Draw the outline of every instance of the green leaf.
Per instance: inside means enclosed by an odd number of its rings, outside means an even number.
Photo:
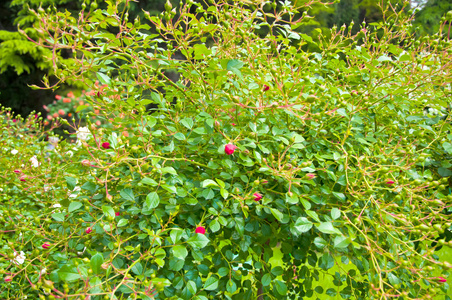
[[[262,278],[261,282],[262,284],[262,286],[266,286],[270,285],[272,278],[270,273],[266,273]]]
[[[188,252],[185,246],[181,245],[177,245],[172,248],[173,254],[176,257],[184,260],[188,254]]]
[[[111,80],[110,77],[105,74],[101,73],[102,72],[97,72],[97,74],[96,74],[98,79],[100,83],[109,85]]]
[[[77,270],[76,266],[64,265],[57,271],[58,275],[61,280],[69,282],[77,280],[79,280],[81,277]]]
[[[237,286],[234,280],[230,279],[226,285],[226,289],[228,293],[232,294],[237,290]]]
[[[75,178],[66,176],[65,178],[68,189],[72,191],[75,187],[77,183],[77,179]]]
[[[94,254],[96,255],[93,255],[90,261],[90,265],[94,273],[95,274],[99,274],[101,270],[101,267],[104,261],[102,254],[98,253]]]
[[[350,244],[350,242],[349,238],[342,236],[336,236],[334,240],[334,248],[338,249],[345,248]]]
[[[331,216],[333,220],[334,220],[338,219],[341,215],[341,213],[339,209],[335,208],[334,207],[331,211]]]
[[[158,206],[160,202],[160,199],[157,193],[156,192],[152,192],[148,194],[146,198],[144,207],[147,209],[152,209]]]
[[[327,242],[322,238],[320,237],[316,237],[314,240],[314,244],[317,248],[322,249],[327,246]]]
[[[74,201],[69,204],[68,211],[69,213],[74,211],[78,209],[84,205],[80,202]]]
[[[204,284],[204,289],[210,291],[214,290],[218,288],[218,281],[219,281],[217,277],[216,276],[212,276],[208,278]]]
[[[53,215],[52,213],[52,218],[56,220],[58,222],[63,222],[65,218],[65,214],[61,213],[54,213]]]
[[[102,206],[102,210],[105,216],[113,218],[115,217],[115,213],[114,209],[110,206]]]
[[[275,281],[275,285],[277,292],[281,295],[286,295],[287,293],[287,287],[285,283],[279,280],[277,280]]]
[[[202,186],[204,188],[212,186],[219,186],[218,183],[210,179],[207,179],[203,181]]]
[[[176,170],[172,167],[165,167],[161,169],[162,174],[169,174],[176,175],[177,177],[177,173]]]
[[[452,154],[452,144],[448,142],[444,142],[442,145],[444,149],[445,150],[450,154]]]
[[[328,234],[343,234],[336,228],[335,228],[331,222],[324,222],[317,225],[316,224],[317,229],[323,233]]]
[[[128,220],[126,219],[122,219],[117,223],[117,227],[122,227],[128,224]]]
[[[187,242],[191,246],[195,249],[200,249],[204,247],[209,243],[209,239],[203,234],[200,234],[198,233],[188,239]]]
[[[185,118],[181,120],[180,123],[187,128],[191,130],[193,127],[194,123],[192,119],[190,118]]]
[[[190,280],[190,281],[187,282],[187,287],[191,294],[192,293],[194,295],[195,295],[197,291],[197,287],[195,282]]]
[[[209,227],[212,232],[218,232],[216,231],[220,230],[221,226],[218,221],[219,220],[215,219],[210,222]]]
[[[306,218],[304,217],[299,217],[295,223],[295,225],[294,225],[297,231],[298,231],[301,233],[307,232],[308,231],[312,228],[313,224],[313,223]]]
[[[135,198],[132,189],[128,188],[126,188],[120,191],[120,195],[123,199],[131,201],[135,201]]]
[[[272,208],[270,208],[272,215],[279,221],[281,221],[284,215],[279,210]]]
[[[142,262],[137,262],[131,269],[132,272],[137,275],[142,275],[143,273],[143,269],[144,269],[142,264],[140,263]]]
[[[308,216],[309,216],[317,222],[321,222],[316,212],[308,210],[306,211],[305,211]]]

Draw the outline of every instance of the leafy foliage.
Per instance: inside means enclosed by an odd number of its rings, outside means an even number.
[[[5,298],[90,295],[95,299],[135,298],[140,299],[292,299],[323,295],[362,299],[401,297],[408,300],[445,295],[451,263],[439,260],[434,249],[450,246],[450,209],[452,198],[447,192],[451,149],[449,102],[451,91],[451,46],[449,41],[416,41],[410,31],[409,21],[402,11],[391,12],[395,22],[362,27],[356,35],[341,29],[317,40],[294,30],[309,17],[297,14],[307,6],[293,7],[286,1],[269,13],[263,2],[252,9],[244,2],[215,1],[206,7],[191,1],[175,9],[168,4],[162,17],[144,15],[158,30],[154,35],[139,19],[130,20],[118,2],[110,1],[106,7],[76,19],[64,14],[40,15],[37,30],[53,33],[37,42],[58,49],[70,48],[78,55],[68,64],[57,56],[52,57],[60,82],[79,81],[92,89],[86,99],[107,125],[100,129],[87,122],[88,126],[70,129],[77,143],[62,141],[47,151],[40,128],[30,129],[33,120],[14,120],[8,111],[2,116],[1,151],[15,155],[2,155],[4,204],[0,220],[3,234],[0,266],[4,275],[0,296]],[[176,83],[167,78],[168,70],[177,70],[182,78]],[[338,288],[325,290],[318,283],[327,278]],[[279,266],[270,261],[276,251],[283,253]],[[303,52],[302,47],[311,44],[320,51],[313,53]],[[261,38],[256,31],[267,26],[269,34]],[[334,273],[333,266],[350,265]],[[104,87],[99,94],[97,80]]]

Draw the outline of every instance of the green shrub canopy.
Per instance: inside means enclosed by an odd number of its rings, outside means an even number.
[[[77,144],[51,138],[55,148],[50,150],[43,138],[50,134],[34,117],[14,121],[7,109],[2,116],[0,142],[2,174],[0,184],[3,195],[1,215],[0,299],[40,298],[60,299],[144,299],[298,299],[339,295],[345,299],[426,299],[446,294],[450,263],[439,259],[434,250],[452,246],[450,230],[449,159],[452,149],[448,109],[451,92],[451,46],[441,32],[435,37],[416,42],[411,36],[409,21],[399,9],[387,15],[388,23],[365,27],[352,37],[344,27],[316,40],[295,30],[310,18],[286,2],[264,9],[265,3],[252,7],[243,2],[217,1],[206,8],[193,1],[178,7],[167,6],[161,18],[148,16],[160,34],[147,34],[149,26],[140,20],[128,21],[127,12],[108,0],[108,9],[81,13],[77,20],[64,13],[45,15],[37,12],[42,31],[50,35],[36,43],[53,50],[53,65],[62,82],[78,80],[92,90],[83,97],[92,111],[86,115],[86,126],[71,124],[70,132],[78,139]],[[59,60],[60,49],[72,49],[72,60]],[[176,83],[167,78],[169,71],[177,71],[182,77]],[[90,124],[94,110],[103,125]],[[269,33],[262,39],[255,32],[265,26]],[[334,287],[324,289],[324,281],[333,281]],[[307,47],[319,48],[318,52],[304,52]],[[76,110],[81,113],[88,107],[85,103]]]

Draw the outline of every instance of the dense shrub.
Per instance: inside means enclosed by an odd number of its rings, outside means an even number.
[[[315,40],[292,31],[309,16],[294,19],[296,8],[285,2],[268,14],[259,6],[252,11],[242,2],[217,1],[206,9],[190,1],[177,13],[169,4],[162,18],[148,16],[160,34],[146,35],[147,26],[127,19],[127,14],[111,2],[107,9],[75,19],[60,15],[40,15],[42,30],[52,33],[41,45],[74,50],[74,64],[66,65],[54,58],[61,81],[77,79],[97,91],[95,80],[108,87],[87,96],[91,107],[100,107],[99,115],[108,125],[97,129],[88,118],[86,126],[69,130],[78,143],[49,139],[56,148],[49,150],[42,131],[30,120],[12,122],[12,115],[3,115],[1,137],[3,207],[1,213],[2,236],[0,297],[8,299],[40,298],[145,299],[264,299],[336,296],[358,299],[423,299],[446,294],[451,263],[439,260],[434,250],[452,243],[441,237],[449,232],[451,197],[448,192],[449,158],[452,151],[448,106],[451,93],[451,46],[446,40],[440,48],[432,39],[416,44],[408,32],[409,24],[402,13],[394,12],[395,21],[390,28],[381,24],[382,38],[365,26],[353,37],[342,29],[331,34],[331,40]],[[177,70],[182,78],[175,84],[164,75],[167,70]],[[306,44],[314,44],[322,51],[308,54],[300,49]],[[260,39],[254,32],[261,27],[269,27],[270,34]],[[275,252],[283,253],[279,263],[271,262]],[[336,288],[323,289],[323,281],[332,281]],[[172,59],[179,52],[186,59]],[[66,27],[57,26],[63,16]],[[117,35],[105,31],[117,29]]]

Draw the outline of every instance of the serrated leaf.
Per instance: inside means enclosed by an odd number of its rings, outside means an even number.
[[[69,265],[64,265],[57,271],[59,278],[64,281],[69,282],[77,280],[79,280],[81,277],[75,266]]]
[[[113,218],[115,217],[115,212],[113,208],[109,206],[102,206],[102,210],[105,216]]]
[[[204,188],[212,186],[219,186],[216,182],[210,179],[207,179],[203,181],[202,186]]]
[[[69,213],[74,211],[78,209],[84,205],[80,202],[74,201],[69,204],[68,211]]]
[[[343,234],[336,228],[335,228],[331,222],[324,222],[317,225],[316,224],[317,229],[321,232],[327,234]]]
[[[110,77],[105,74],[101,73],[102,72],[97,72],[96,75],[98,79],[100,82],[100,83],[109,85],[111,80]]]
[[[190,118],[185,118],[181,120],[180,123],[187,128],[191,130],[193,127],[194,123],[192,119]]]
[[[336,236],[334,240],[334,248],[338,249],[342,248],[346,248],[350,243],[350,242],[349,238],[342,236]]]
[[[122,227],[128,224],[128,220],[126,219],[122,219],[118,222],[117,227]]]
[[[197,287],[195,282],[190,280],[190,281],[187,282],[187,287],[191,294],[192,293],[194,295],[195,295],[197,291]]]
[[[135,198],[132,189],[128,188],[126,188],[120,191],[120,195],[123,199],[131,201],[135,201]]]
[[[214,290],[218,288],[218,278],[216,276],[212,276],[208,278],[204,284],[204,289],[210,291]]]
[[[156,192],[152,192],[148,194],[146,198],[144,207],[147,209],[152,209],[158,206],[160,202],[160,199],[157,193]]]
[[[185,246],[181,245],[177,245],[172,248],[173,254],[176,257],[184,260],[188,254],[188,252]]]
[[[271,281],[272,280],[271,275],[270,273],[266,273],[262,278],[261,282],[262,284],[262,286],[266,286],[270,285]]]
[[[68,189],[72,191],[75,187],[77,183],[77,179],[75,178],[70,177],[66,176],[65,178]]]
[[[200,249],[204,247],[209,243],[209,239],[203,234],[200,234],[198,233],[188,239],[187,242],[190,245],[195,249]]]
[[[331,216],[333,220],[334,220],[338,219],[341,215],[341,211],[337,208],[333,208],[331,211]]]
[[[287,287],[285,283],[279,280],[277,280],[275,281],[275,285],[277,292],[281,295],[286,295],[287,293]]]
[[[306,218],[304,217],[299,217],[294,225],[297,231],[301,232],[302,233],[309,231],[312,228],[313,224],[313,223]]]
[[[216,231],[220,230],[221,226],[218,221],[219,220],[214,219],[214,221],[213,219],[211,223],[210,221],[209,227],[212,232],[218,232]]]
[[[272,208],[270,208],[272,215],[279,221],[281,221],[284,215],[279,210]]]
[[[93,255],[90,261],[90,264],[92,269],[94,273],[95,274],[99,274],[101,270],[101,267],[104,261],[102,254],[98,253],[94,254],[96,255]]]
[[[63,222],[65,218],[65,214],[61,213],[54,213],[50,216],[52,216],[52,218],[58,222]]]

